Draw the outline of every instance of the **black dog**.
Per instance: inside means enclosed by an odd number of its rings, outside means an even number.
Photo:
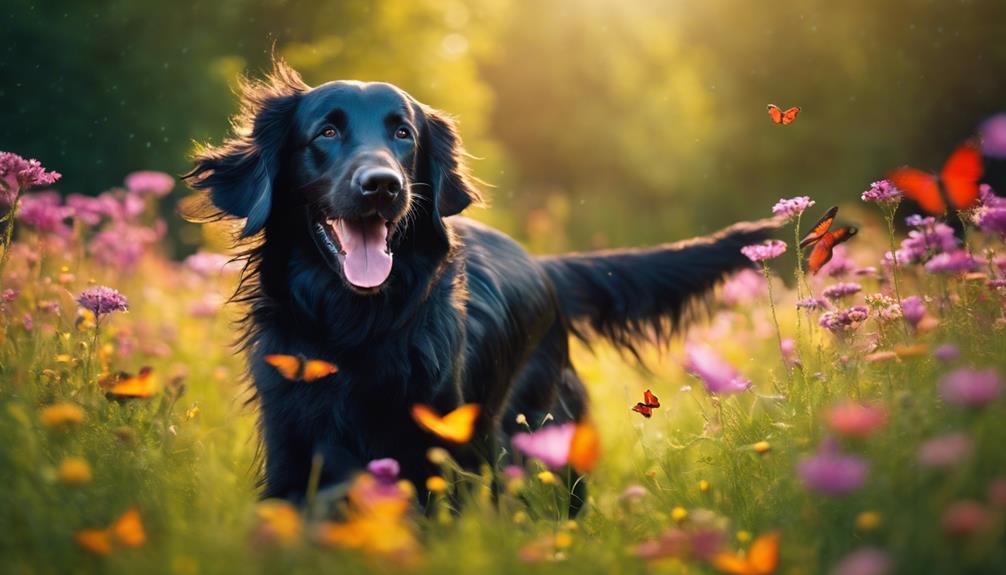
[[[312,88],[280,62],[267,80],[245,84],[236,135],[219,146],[200,150],[186,179],[204,200],[187,211],[203,218],[245,218],[242,237],[251,243],[238,299],[250,305],[243,337],[260,407],[266,455],[264,496],[302,499],[314,454],[322,455],[321,485],[340,482],[374,458],[393,457],[400,462],[404,476],[420,487],[433,470],[426,457],[429,448],[442,443],[413,422],[409,407],[421,402],[445,413],[467,402],[483,406],[472,448],[454,451],[470,467],[493,452],[498,432],[513,433],[518,412],[537,422],[548,412],[559,422],[580,420],[586,409],[586,393],[570,361],[567,337],[601,335],[633,351],[634,342],[665,336],[675,328],[692,300],[703,295],[729,272],[750,265],[738,248],[768,237],[772,223],[741,224],[711,237],[677,245],[552,257],[533,257],[502,233],[455,215],[480,199],[453,122],[390,84],[333,82]],[[311,383],[286,381],[262,359],[265,354],[287,354],[327,360],[339,366],[339,373]]]

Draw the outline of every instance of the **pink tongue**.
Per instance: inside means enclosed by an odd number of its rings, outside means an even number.
[[[344,272],[348,281],[357,287],[370,288],[380,286],[388,277],[392,267],[392,256],[387,251],[386,243],[388,230],[385,222],[380,219],[372,218],[361,221],[341,221],[336,224],[341,246],[345,253],[344,264]]]

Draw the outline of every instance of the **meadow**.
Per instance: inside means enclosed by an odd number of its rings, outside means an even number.
[[[224,252],[226,229],[208,233],[203,250],[179,262],[167,258],[160,247],[167,230],[157,203],[177,182],[158,171],[129,174],[123,186],[92,197],[48,192],[62,182],[43,167],[7,153],[0,158],[5,208],[0,316],[0,570],[6,573],[452,573],[687,573],[880,575],[886,573],[1005,573],[1006,462],[1003,389],[1006,366],[1006,203],[985,186],[979,205],[959,214],[966,228],[962,238],[938,218],[909,217],[907,234],[894,230],[899,193],[884,181],[849,193],[842,207],[862,217],[859,232],[816,275],[808,272],[796,243],[827,208],[810,196],[777,205],[785,242],[750,251],[758,266],[729,278],[712,299],[693,309],[691,327],[672,341],[644,347],[642,364],[604,345],[576,346],[575,361],[593,396],[592,422],[600,436],[600,459],[588,473],[588,498],[579,516],[570,519],[564,452],[551,468],[529,455],[522,466],[486,467],[480,476],[461,472],[444,452],[430,453],[444,472],[426,484],[433,494],[421,512],[411,486],[396,482],[394,464],[382,461],[341,489],[312,492],[305,508],[257,498],[257,420],[240,356],[232,346],[241,307],[227,302],[241,271]],[[757,217],[770,216],[773,205],[752,207]],[[546,422],[527,421],[529,432]]]

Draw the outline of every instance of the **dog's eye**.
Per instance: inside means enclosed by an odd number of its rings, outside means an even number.
[[[405,140],[412,140],[412,133],[410,129],[404,126],[400,126],[396,131],[394,136],[398,139]]]
[[[339,133],[337,129],[331,126],[327,126],[318,134],[322,137],[327,138],[333,138],[337,137]]]

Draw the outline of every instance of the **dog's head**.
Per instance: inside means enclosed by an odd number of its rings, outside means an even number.
[[[356,292],[376,292],[392,274],[394,248],[419,220],[432,221],[443,234],[442,218],[458,213],[480,197],[463,161],[464,151],[451,118],[420,103],[396,87],[386,83],[330,82],[311,89],[294,71],[280,62],[265,81],[245,83],[242,92],[242,113],[235,122],[236,135],[220,146],[197,151],[195,168],[185,177],[193,188],[208,192],[207,198],[222,217],[246,218],[242,237],[254,236],[266,228],[305,225],[308,232],[298,237],[310,237],[323,260]]]

